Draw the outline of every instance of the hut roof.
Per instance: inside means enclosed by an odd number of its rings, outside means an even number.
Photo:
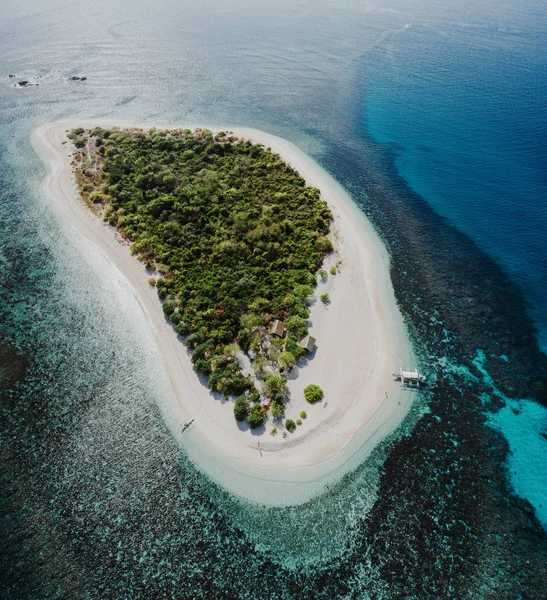
[[[301,347],[308,351],[309,352],[313,352],[313,351],[315,347],[316,339],[310,335],[307,335],[300,343]]]
[[[271,328],[270,329],[270,334],[276,335],[279,337],[283,337],[285,333],[285,327],[283,323],[279,320],[275,320]]]

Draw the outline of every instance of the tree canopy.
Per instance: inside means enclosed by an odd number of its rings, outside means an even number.
[[[307,334],[308,302],[316,282],[315,274],[332,247],[327,237],[332,214],[316,188],[309,187],[298,173],[268,148],[223,133],[216,135],[204,130],[145,131],[95,128],[89,131],[78,128],[68,134],[77,147],[75,154],[76,175],[83,198],[100,207],[106,220],[118,229],[131,244],[131,249],[149,268],[158,269],[163,275],[155,282],[159,298],[164,300],[163,309],[192,352],[192,361],[196,369],[209,377],[209,388],[227,395],[249,394],[256,401],[258,393],[251,378],[244,376],[237,359],[224,348],[236,341],[244,351],[251,347],[260,355],[260,336],[274,318],[283,320],[292,335],[282,356],[283,367],[289,369],[300,356],[295,338]],[[279,382],[273,380],[266,385],[268,394],[280,393]]]

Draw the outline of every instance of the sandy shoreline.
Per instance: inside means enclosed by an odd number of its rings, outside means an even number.
[[[289,142],[266,133],[252,129],[228,128],[236,134],[267,146],[296,168],[309,184],[318,187],[335,215],[334,227],[337,255],[327,267],[341,259],[340,272],[318,286],[315,296],[328,291],[332,303],[327,307],[316,301],[312,308],[310,333],[316,337],[318,346],[315,355],[289,383],[292,399],[286,410],[286,417],[296,419],[303,409],[309,416],[293,435],[272,437],[267,433],[274,423],[269,422],[262,436],[238,425],[233,418],[232,403],[215,400],[194,372],[187,351],[165,319],[155,289],[149,286],[146,270],[115,237],[114,231],[85,207],[78,197],[69,160],[70,148],[62,143],[67,128],[114,125],[103,120],[94,122],[74,120],[45,125],[33,132],[32,144],[50,169],[47,185],[63,218],[97,246],[126,278],[134,289],[146,321],[154,332],[172,386],[184,416],[195,417],[194,426],[181,436],[179,430],[182,421],[168,424],[194,461],[216,480],[235,493],[270,504],[285,504],[305,500],[320,490],[326,481],[338,478],[368,455],[374,447],[400,424],[411,404],[411,392],[403,391],[391,374],[402,366],[413,366],[415,362],[404,323],[396,304],[389,276],[389,261],[384,247],[368,221],[339,184],[310,158]],[[315,406],[307,405],[301,390],[309,383],[318,383],[325,391],[325,401]],[[275,498],[282,488],[286,491],[283,498]],[[287,486],[295,492],[289,502]],[[262,482],[252,490],[252,479]]]

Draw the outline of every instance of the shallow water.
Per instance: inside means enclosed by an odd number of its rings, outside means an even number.
[[[527,477],[544,455],[540,407],[521,399],[519,416],[496,393],[546,402],[545,364],[529,314],[544,326],[544,162],[539,152],[546,121],[540,101],[545,87],[545,7],[529,0],[516,11],[507,3],[390,3],[382,8],[359,3],[299,2],[168,3],[158,7],[144,0],[106,5],[72,5],[31,1],[10,6],[0,24],[0,72],[23,78],[40,75],[39,87],[16,89],[7,77],[0,81],[0,233],[2,358],[5,362],[1,420],[2,520],[1,591],[5,598],[82,597],[282,598],[517,597],[540,598],[544,584],[545,538],[533,511],[547,505],[543,479]],[[192,465],[169,432],[169,394],[149,332],[141,327],[137,307],[124,282],[105,260],[59,219],[42,187],[46,170],[30,147],[29,134],[38,124],[72,116],[117,118],[130,121],[233,123],[261,128],[289,139],[316,158],[348,188],[383,237],[394,259],[393,284],[432,382],[398,441],[380,446],[371,458],[326,493],[300,507],[268,508],[237,500],[209,481]],[[476,364],[477,348],[483,351],[492,388]],[[533,447],[536,461],[522,460],[524,446]],[[87,75],[87,82],[67,82],[70,75]],[[512,496],[510,484],[534,506]],[[507,443],[488,422],[506,433]]]

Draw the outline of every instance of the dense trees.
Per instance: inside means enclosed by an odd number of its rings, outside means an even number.
[[[260,374],[265,373],[264,391],[267,397],[282,407],[286,397],[285,378],[265,371],[265,361],[260,362],[266,328],[273,318],[283,320],[290,335],[279,352],[279,365],[289,370],[303,354],[296,340],[307,333],[308,303],[316,282],[315,274],[332,248],[328,235],[332,214],[316,188],[308,187],[296,171],[268,149],[250,142],[204,130],[149,131],[94,128],[87,131],[79,128],[68,134],[76,146],[77,179],[84,198],[102,208],[105,220],[118,228],[131,245],[131,249],[148,268],[158,270],[163,274],[155,283],[165,313],[192,352],[192,361],[197,371],[209,377],[209,388],[225,395],[246,396],[254,400],[261,398],[252,378],[243,374],[239,362],[227,347],[236,341],[244,351],[252,349],[257,357],[254,362]],[[251,428],[265,418],[259,405],[254,405],[248,418]],[[239,397],[234,408],[237,417],[245,418],[242,401]]]

